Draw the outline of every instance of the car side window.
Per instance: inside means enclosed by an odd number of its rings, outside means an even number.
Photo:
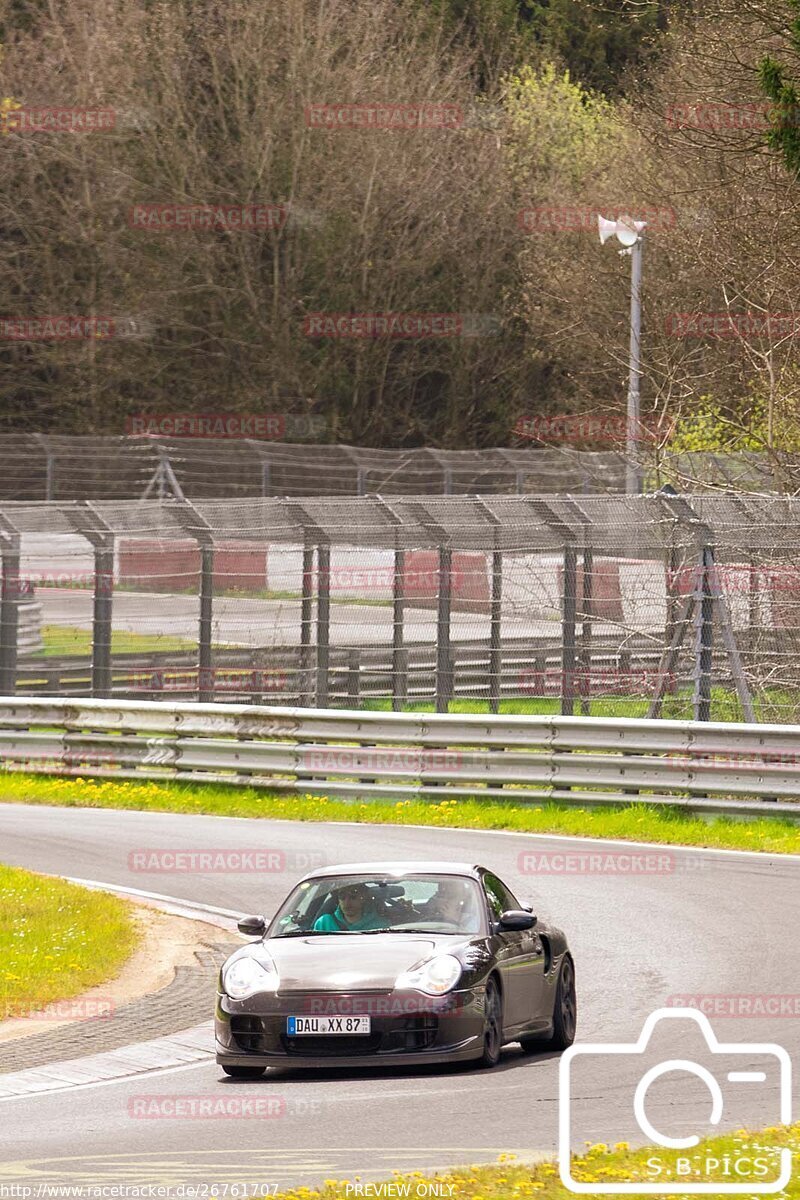
[[[488,872],[483,875],[484,888],[488,899],[493,919],[499,920],[503,912],[512,909],[520,909],[520,904],[516,898],[497,876]]]

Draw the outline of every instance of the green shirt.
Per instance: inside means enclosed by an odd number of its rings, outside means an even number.
[[[346,920],[340,907],[337,907],[334,913],[327,913],[322,915],[314,922],[313,931],[331,932],[358,931],[383,928],[383,924],[374,913],[364,913],[361,919],[350,924]]]

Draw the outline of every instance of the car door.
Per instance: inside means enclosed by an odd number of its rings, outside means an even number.
[[[488,871],[483,873],[482,880],[490,917],[493,923],[492,944],[502,979],[505,999],[504,1024],[507,1031],[525,1028],[539,1015],[543,997],[545,955],[541,939],[535,929],[520,931],[496,931],[494,926],[504,911],[522,908],[521,904],[499,877]]]

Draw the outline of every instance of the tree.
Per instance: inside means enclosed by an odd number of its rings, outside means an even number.
[[[768,54],[761,59],[759,66],[760,83],[764,93],[774,105],[771,115],[771,125],[767,137],[769,145],[781,155],[787,169],[792,176],[797,177],[800,173],[800,98],[797,85],[789,81],[787,69],[780,65],[776,59]],[[796,58],[800,58],[800,0],[785,0],[792,14],[786,33],[790,51]]]
[[[530,23],[545,54],[564,64],[573,78],[588,88],[612,96],[624,94],[633,80],[640,79],[642,73],[653,63],[662,44],[663,36],[674,19],[673,5],[662,0],[535,0],[530,6]],[[687,4],[678,2],[674,6],[681,15],[687,10]]]

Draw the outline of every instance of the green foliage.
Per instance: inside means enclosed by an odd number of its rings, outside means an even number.
[[[774,106],[770,115],[771,128],[767,134],[768,145],[782,156],[787,172],[796,177],[800,174],[800,94],[796,85],[789,80],[785,69],[773,57],[766,55],[759,64],[759,78],[761,89]],[[786,0],[794,15],[788,26],[789,47],[793,53],[800,53],[800,0]]]
[[[498,1165],[480,1164],[448,1168],[428,1177],[419,1171],[404,1175],[395,1173],[390,1183],[375,1185],[375,1194],[381,1194],[378,1189],[385,1188],[385,1194],[428,1196],[446,1195],[456,1200],[526,1200],[532,1196],[540,1200],[569,1200],[575,1189],[568,1190],[559,1179],[558,1165],[554,1161],[518,1162],[515,1154],[505,1153],[498,1156]],[[652,1145],[632,1149],[624,1142],[587,1144],[587,1150],[571,1159],[571,1174],[584,1185],[594,1183],[607,1185],[608,1180],[643,1181],[645,1186],[652,1181]],[[697,1149],[695,1161],[716,1162],[728,1170],[730,1162],[747,1161],[746,1156],[756,1144],[769,1164],[770,1177],[779,1175],[779,1150],[788,1146],[796,1155],[800,1149],[800,1125],[767,1128],[762,1132],[741,1131],[705,1140]],[[346,1200],[354,1194],[354,1184],[348,1180],[328,1179],[317,1189],[298,1187],[276,1194],[276,1200]],[[680,1153],[669,1149],[663,1159],[665,1179],[680,1179]],[[796,1175],[783,1194],[789,1200],[797,1200],[800,1184]]]
[[[499,71],[517,68],[536,50],[535,28],[530,22],[532,6],[525,0],[420,0],[425,14],[433,27],[441,30],[456,42],[469,47],[475,57],[477,82],[481,91],[490,91]]]
[[[800,849],[800,828],[793,820],[766,816],[744,820],[720,817],[711,821],[671,807],[648,804],[644,793],[637,803],[622,809],[597,807],[587,808],[550,802],[544,790],[537,804],[531,791],[517,804],[510,788],[508,801],[502,803],[481,797],[479,788],[472,798],[427,800],[346,799],[311,793],[289,795],[260,788],[201,783],[176,784],[159,781],[130,781],[0,773],[0,802],[161,812],[192,813],[264,819],[442,827],[468,829],[513,830],[518,832],[632,840],[797,854]]]
[[[680,416],[676,422],[667,449],[670,453],[764,451],[770,443],[768,432],[768,408],[766,400],[755,393],[736,409],[725,409],[709,395],[700,397],[697,408]],[[779,408],[774,417],[771,445],[777,450],[797,453],[800,449],[800,426],[794,416]]]
[[[515,64],[543,57],[555,60],[569,70],[571,77],[590,89],[617,97],[625,92],[627,77],[640,74],[655,57],[668,26],[670,12],[682,12],[691,6],[678,0],[420,0],[429,14],[443,27],[481,52],[485,69],[487,56],[498,57],[511,49]]]
[[[512,136],[509,140],[509,155],[515,180],[524,186],[533,178],[556,177],[561,185],[578,186],[595,166],[614,135],[617,123],[613,106],[602,96],[592,93],[571,79],[568,71],[559,71],[551,62],[540,70],[527,66],[504,80],[502,100],[510,121]]]
[[[668,22],[669,3],[660,0],[535,0],[530,6],[532,23],[538,40],[546,53],[564,63],[573,77],[589,88],[611,95],[624,93],[627,76],[640,74],[655,55]]]
[[[115,976],[135,948],[139,937],[127,903],[119,898],[0,864],[0,1020],[37,1011],[56,1001],[68,999]]]
[[[700,397],[697,408],[680,416],[676,422],[667,449],[673,453],[708,452],[729,452],[739,450],[763,450],[765,441],[764,432],[764,407],[757,401],[744,413],[730,415],[723,412],[721,407],[710,395]]]

